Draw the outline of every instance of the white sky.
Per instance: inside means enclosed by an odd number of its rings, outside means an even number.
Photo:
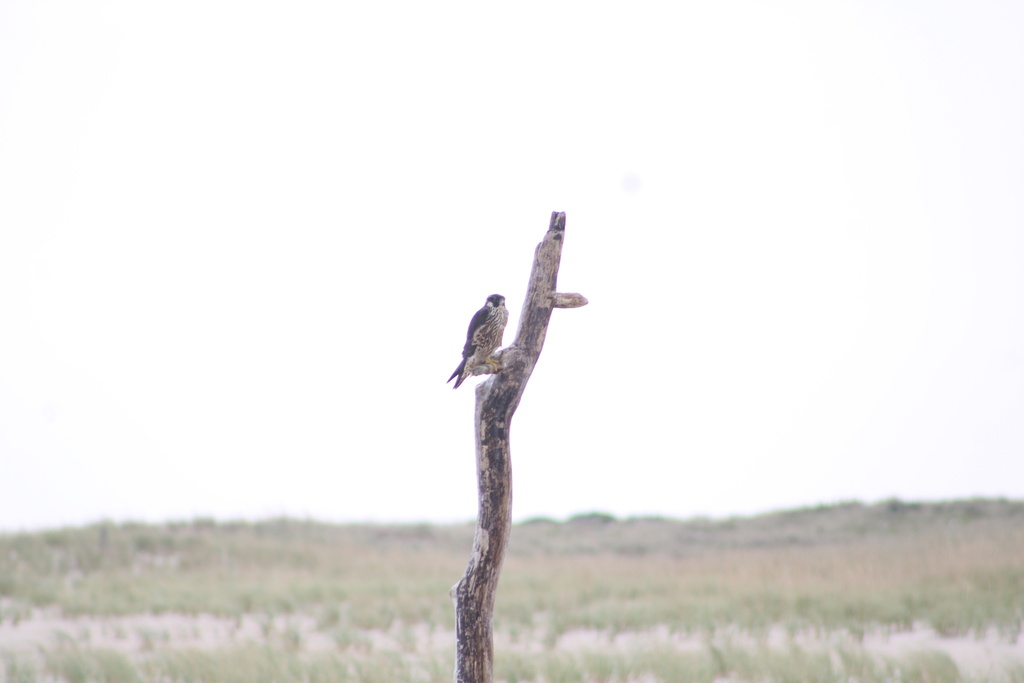
[[[616,514],[725,515],[844,499],[1024,496],[1024,6],[1018,2],[733,2],[499,5],[478,3],[48,2],[0,0],[0,530],[121,519],[306,515],[329,520],[468,520],[477,513],[472,421],[474,379],[456,393],[444,382],[458,362],[468,320],[492,291],[507,295],[513,337],[533,255],[554,209],[568,212],[560,289],[589,297],[588,308],[554,313],[545,349],[512,426],[515,518],[603,510]]]

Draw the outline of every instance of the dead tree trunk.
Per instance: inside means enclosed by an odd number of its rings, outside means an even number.
[[[478,522],[471,556],[465,574],[451,590],[457,619],[456,683],[491,683],[493,671],[493,648],[492,617],[497,585],[510,533],[512,492],[509,434],[511,420],[542,349],[553,308],[575,308],[588,304],[582,295],[556,293],[556,284],[564,236],[565,214],[554,212],[544,240],[538,245],[515,341],[499,353],[500,368],[495,376],[476,387],[475,427],[479,494]],[[488,365],[475,369],[474,374],[490,374],[495,371]]]

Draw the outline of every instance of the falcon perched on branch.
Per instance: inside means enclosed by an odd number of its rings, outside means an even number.
[[[487,299],[486,303],[473,317],[469,326],[466,343],[463,352],[463,359],[448,381],[456,379],[454,388],[458,388],[477,366],[487,364],[497,367],[496,362],[490,359],[491,354],[501,345],[503,334],[508,318],[508,310],[504,307],[505,297],[498,294],[492,294]]]

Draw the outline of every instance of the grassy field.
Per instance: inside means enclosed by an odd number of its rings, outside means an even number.
[[[714,681],[1024,681],[1024,654],[1018,644],[1024,612],[1024,502],[978,500],[931,504],[889,502],[868,506],[852,503],[725,520],[614,519],[596,513],[561,522],[533,520],[515,526],[500,586],[495,614],[496,680],[509,682]],[[158,525],[111,524],[0,536],[0,681],[247,681],[447,681],[452,679],[454,614],[448,591],[466,566],[472,539],[473,525],[332,525],[288,519],[233,523],[198,520]],[[954,656],[964,642],[974,644],[973,666]],[[941,638],[923,648],[915,638],[924,631]]]

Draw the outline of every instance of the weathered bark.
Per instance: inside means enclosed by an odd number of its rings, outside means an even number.
[[[553,308],[573,308],[585,305],[588,301],[580,294],[561,294],[555,292],[565,227],[565,213],[554,212],[547,233],[538,246],[518,330],[514,342],[498,354],[501,367],[494,376],[479,384],[476,389],[476,439],[479,500],[478,522],[471,556],[465,574],[451,590],[457,619],[456,683],[491,683],[493,670],[493,647],[492,618],[497,585],[510,533],[512,492],[509,434],[511,420],[542,349]],[[495,374],[494,367],[487,365],[474,369],[474,374]]]

